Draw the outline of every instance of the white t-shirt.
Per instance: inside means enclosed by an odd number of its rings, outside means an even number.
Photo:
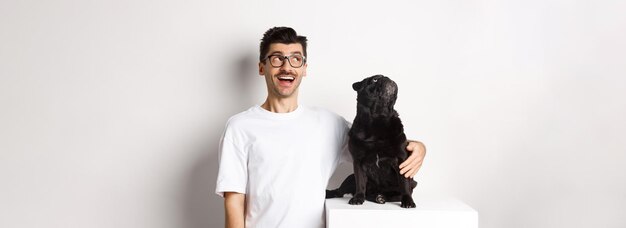
[[[331,176],[340,162],[350,160],[347,144],[349,124],[345,119],[327,110],[307,107],[301,105],[291,113],[272,113],[257,105],[230,118],[227,123],[220,147],[219,166],[216,188],[216,193],[221,196],[226,192],[246,193],[246,227],[261,228],[324,228],[324,213],[325,189]]]

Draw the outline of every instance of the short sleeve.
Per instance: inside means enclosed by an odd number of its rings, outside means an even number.
[[[215,193],[223,197],[225,192],[236,192],[245,194],[247,185],[247,165],[248,157],[246,151],[242,150],[243,146],[233,135],[233,130],[227,126],[223,136],[220,142],[220,144],[218,156],[219,168],[217,179]]]

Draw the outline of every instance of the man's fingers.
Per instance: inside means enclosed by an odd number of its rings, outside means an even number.
[[[406,150],[409,151],[413,151],[416,145],[416,143],[410,142],[407,144]]]
[[[405,175],[406,178],[410,177],[406,175],[414,176],[416,176],[415,175],[422,165],[423,160],[419,159],[414,159],[413,161],[403,168],[400,169],[400,175]]]
[[[402,169],[413,162],[413,161],[416,160],[416,156],[417,157],[416,155],[412,153],[405,161],[400,164],[399,168]]]
[[[400,173],[403,174],[409,170],[410,169],[410,165],[412,162],[412,160],[409,160],[409,158],[403,162],[400,166]]]
[[[414,177],[421,167],[423,162],[423,158],[425,153],[425,149],[419,149],[418,146],[421,145],[417,142],[409,141],[408,145],[407,145],[406,149],[410,154],[408,158],[403,162],[399,165],[400,170],[400,174],[405,176],[406,178],[410,178]]]
[[[400,174],[402,175],[407,174],[417,169],[421,166],[422,162],[422,160],[415,159],[414,161],[413,161],[409,164],[400,170]]]
[[[404,162],[400,164],[400,169],[402,169],[408,166],[411,167],[420,162],[423,160],[421,157],[419,157],[417,153],[412,153]]]
[[[414,177],[421,167],[422,166],[422,162],[420,162],[416,164],[409,167],[413,167],[412,168],[407,170],[403,175],[407,178],[410,178]]]
[[[413,178],[419,170],[421,168],[422,164],[421,162],[420,164],[419,164],[413,169],[405,174],[405,177],[408,178]]]
[[[410,168],[406,167],[401,169],[400,170],[400,174],[403,175],[410,170],[408,169]]]
[[[399,168],[401,169],[412,163],[418,157],[418,153],[414,153],[417,151],[414,151],[416,147],[418,144],[414,142],[410,141],[407,146],[406,148],[409,153],[410,151],[410,153],[406,160],[400,164]]]

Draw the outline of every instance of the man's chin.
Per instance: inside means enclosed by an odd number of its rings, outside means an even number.
[[[285,89],[281,90],[276,90],[276,94],[277,94],[279,98],[288,98],[294,96],[295,92],[295,90],[293,89]]]
[[[279,97],[284,98],[294,97],[293,96],[293,94],[295,93],[291,92],[289,93],[279,93]]]

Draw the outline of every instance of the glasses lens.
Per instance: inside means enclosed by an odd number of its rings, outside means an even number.
[[[282,56],[276,55],[272,55],[274,56],[270,56],[269,61],[270,59],[270,64],[275,67],[280,67],[284,63],[283,60]]]
[[[303,65],[304,59],[303,61],[303,56],[299,55],[293,55],[289,57],[289,60],[292,67],[301,67]]]
[[[292,67],[297,68],[303,66],[304,62],[304,57],[300,55],[283,56],[279,55],[272,55],[268,57],[269,59],[270,64],[274,67],[279,67],[283,66],[285,58],[286,59],[287,59]]]

